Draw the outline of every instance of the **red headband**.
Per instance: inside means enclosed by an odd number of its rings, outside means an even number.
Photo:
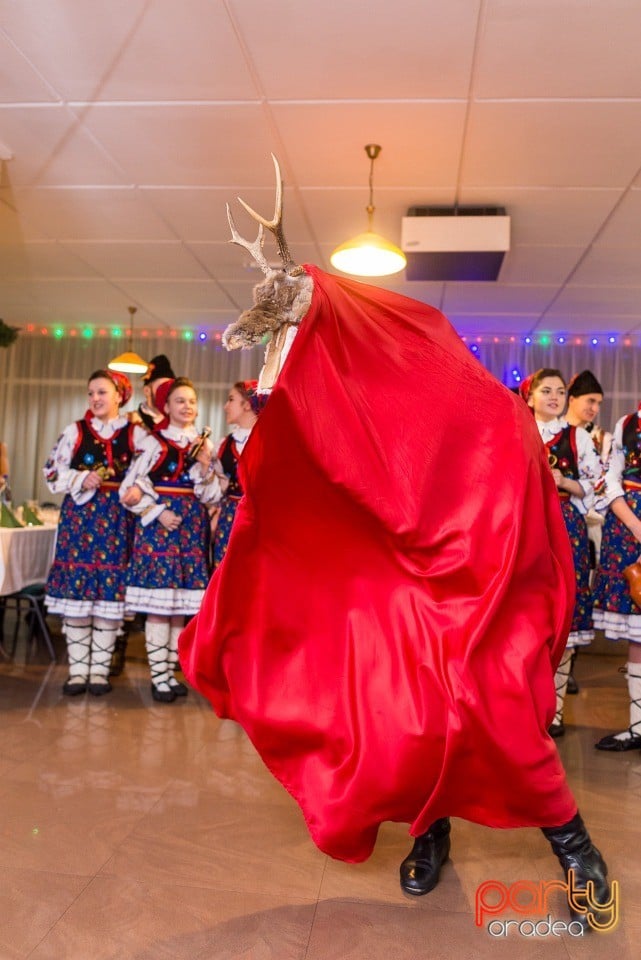
[[[125,374],[119,371],[109,370],[109,376],[121,397],[121,405],[126,405],[131,398],[133,391],[131,382]]]
[[[175,381],[175,379],[169,379],[160,384],[155,391],[155,405],[159,412],[163,414],[165,413],[164,408],[167,402],[169,392]]]

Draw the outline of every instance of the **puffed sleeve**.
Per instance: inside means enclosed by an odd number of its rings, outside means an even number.
[[[67,426],[56,442],[50,453],[43,469],[44,478],[50,491],[55,494],[61,493],[70,495],[76,504],[81,505],[91,500],[95,493],[95,489],[85,490],[81,489],[87,471],[71,468],[71,463],[75,449],[79,439],[79,430],[76,422]]]
[[[572,498],[572,502],[585,514],[594,506],[595,498],[595,488],[601,483],[603,472],[603,464],[594,446],[592,439],[586,430],[577,426],[576,432],[579,478],[579,483],[584,491],[583,499]]]
[[[199,501],[208,506],[219,502],[229,480],[224,476],[222,465],[218,458],[214,456],[214,448],[210,441],[206,440],[204,448],[211,458],[209,467],[205,467],[198,461],[190,468],[189,475],[194,484],[194,493]]]
[[[626,417],[622,417],[617,423],[614,432],[605,475],[605,485],[598,505],[600,509],[607,508],[616,498],[624,496],[622,481],[623,472],[625,467],[625,456],[623,448],[623,427]]]
[[[134,434],[135,456],[120,486],[119,494],[121,503],[125,495],[133,486],[137,486],[142,492],[142,496],[139,502],[134,505],[123,504],[129,511],[140,517],[142,524],[146,526],[158,517],[165,508],[165,504],[161,502],[148,475],[161,455],[162,447],[158,440],[150,433],[142,428],[137,428]]]

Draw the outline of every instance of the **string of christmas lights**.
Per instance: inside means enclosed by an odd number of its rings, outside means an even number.
[[[641,335],[633,337],[629,335],[606,334],[594,335],[588,334],[543,333],[535,335],[464,335],[460,338],[471,347],[472,352],[477,352],[479,344],[519,344],[544,346],[558,345],[623,346],[628,347],[641,344]],[[40,326],[29,324],[19,331],[24,334],[62,339],[66,337],[91,339],[97,336],[114,339],[121,339],[127,337],[127,331],[120,327],[103,327],[97,328],[87,325],[68,328],[58,325]],[[182,339],[187,341],[220,343],[222,339],[222,332],[199,329],[184,328],[179,330],[175,329],[143,329],[136,332],[136,338],[154,337],[159,338]]]
[[[66,337],[84,339],[92,339],[96,337],[115,339],[124,339],[127,335],[127,331],[120,327],[104,328],[95,328],[88,326],[66,328],[59,325],[43,326],[29,324],[20,330],[21,334],[62,339]],[[181,329],[162,329],[150,330],[144,329],[136,332],[136,338],[162,338],[179,339],[204,343],[208,341],[218,344],[222,341],[222,331],[211,332],[203,330]]]

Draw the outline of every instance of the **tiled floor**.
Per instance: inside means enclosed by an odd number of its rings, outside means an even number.
[[[219,721],[196,694],[170,705],[152,703],[140,634],[132,635],[125,672],[114,681],[115,691],[105,698],[63,698],[60,687],[67,673],[62,665],[50,666],[38,652],[27,663],[23,640],[14,663],[0,662],[0,960],[291,960],[418,960],[506,958],[637,958],[641,936],[641,751],[614,756],[593,750],[593,740],[626,724],[627,698],[620,657],[582,654],[576,666],[581,692],[567,701],[568,734],[559,746],[581,810],[620,887],[622,919],[614,932],[580,939],[568,935],[528,937],[511,928],[507,936],[494,936],[474,922],[475,891],[482,881],[552,880],[562,875],[539,830],[495,831],[460,821],[454,822],[452,856],[435,891],[415,901],[401,895],[397,866],[410,847],[404,825],[384,825],[373,858],[357,867],[329,860],[311,844],[297,806],[265,770],[241,730],[230,721]],[[553,920],[567,920],[560,895],[553,903]]]

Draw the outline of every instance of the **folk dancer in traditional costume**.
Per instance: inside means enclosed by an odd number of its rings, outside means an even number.
[[[51,492],[65,494],[61,509],[55,559],[47,580],[45,601],[49,612],[62,616],[69,661],[69,676],[63,687],[65,695],[74,696],[88,691],[95,696],[110,692],[109,668],[116,637],[122,626],[125,596],[125,576],[129,560],[133,530],[132,516],[121,506],[119,499],[120,484],[133,458],[134,450],[148,433],[143,428],[130,423],[120,410],[131,398],[131,385],[125,374],[99,369],[89,377],[88,388],[89,407],[84,418],[67,426],[53,449],[44,468],[45,479]]]
[[[187,687],[174,677],[177,664],[177,640],[186,619],[197,613],[209,578],[209,517],[207,507],[219,501],[221,496],[220,466],[214,456],[212,443],[206,439],[200,443],[195,423],[197,416],[197,397],[192,383],[184,377],[162,383],[156,394],[158,406],[166,413],[167,424],[143,439],[137,450],[137,457],[122,486],[123,499],[131,489],[139,488],[143,496],[130,508],[138,517],[131,560],[127,575],[126,610],[146,613],[145,640],[151,675],[151,690],[154,701],[169,702],[187,694]]]
[[[256,422],[261,405],[261,399],[257,392],[258,381],[237,381],[230,389],[224,408],[227,424],[233,426],[231,432],[220,442],[217,455],[229,483],[213,518],[214,524],[213,563],[215,568],[219,565],[225,554],[238,504],[242,496],[242,490],[238,473],[238,462]]]
[[[560,371],[543,367],[528,379],[528,404],[531,408],[542,439],[546,447],[553,478],[559,495],[564,520],[571,543],[576,581],[576,595],[571,627],[566,646],[555,674],[556,708],[554,719],[549,729],[551,737],[562,737],[565,732],[563,717],[564,702],[573,654],[576,646],[588,646],[594,636],[592,621],[592,600],[590,588],[590,556],[586,516],[594,501],[594,491],[602,476],[602,466],[588,433],[582,428],[570,425],[562,416],[566,402],[566,386]]]
[[[282,233],[280,179],[275,214],[270,222],[262,219],[257,240],[250,246],[232,227],[234,241],[250,249],[266,275],[254,291],[255,303],[223,337],[229,348],[259,343],[267,331],[272,334],[259,386],[272,392],[240,460],[244,495],[236,514],[226,558],[213,575],[198,614],[180,636],[181,663],[189,680],[210,699],[218,715],[239,721],[271,771],[300,803],[314,841],[325,853],[347,861],[362,861],[371,854],[381,821],[409,822],[416,842],[401,866],[401,889],[416,896],[429,892],[438,880],[450,848],[450,815],[497,827],[541,826],[566,874],[584,891],[589,881],[598,903],[606,904],[609,894],[606,863],[593,845],[576,807],[555,746],[546,729],[554,714],[553,675],[569,632],[575,581],[568,539],[547,458],[531,416],[521,401],[485,372],[438,310],[388,291],[294,265]],[[263,224],[275,232],[284,269],[272,270],[262,253]],[[418,412],[417,397],[430,384],[429,423]],[[593,918],[574,910],[573,919],[587,927]]]
[[[595,487],[596,504],[590,508],[586,516],[590,554],[590,584],[592,584],[598,563],[604,515],[597,509],[599,494],[604,483],[604,477],[612,441],[612,434],[605,431],[596,423],[604,397],[603,389],[591,370],[584,370],[570,380],[567,391],[568,405],[565,418],[570,425],[581,427],[589,433],[603,467],[603,478]],[[572,656],[567,688],[567,694],[578,694],[578,687],[574,673],[579,648],[575,647]]]
[[[628,640],[627,684],[630,702],[628,729],[603,737],[596,745],[597,749],[618,752],[641,748],[641,610],[631,596],[623,571],[641,556],[641,413],[635,412],[622,417],[616,424],[605,479],[604,502],[608,508],[603,529],[600,558],[594,584],[594,626],[603,631],[609,640]]]
[[[145,373],[142,378],[144,400],[130,416],[133,421],[142,423],[147,429],[153,432],[159,424],[164,421],[165,415],[156,405],[156,391],[164,383],[175,378],[175,374],[167,357],[161,354],[152,358]]]

